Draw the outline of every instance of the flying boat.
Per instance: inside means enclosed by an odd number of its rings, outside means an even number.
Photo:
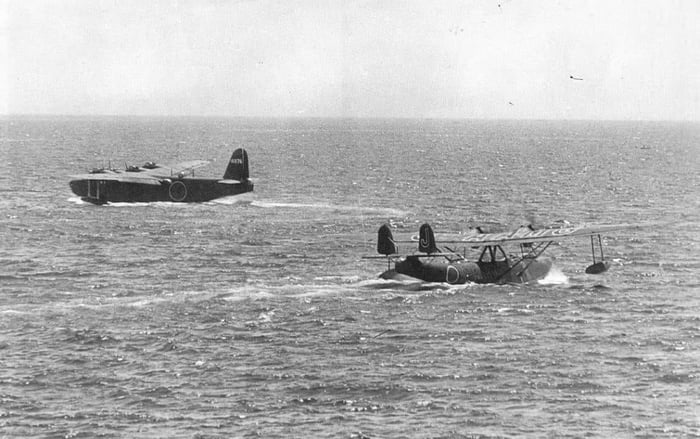
[[[536,229],[530,225],[521,227],[512,232],[494,233],[483,233],[479,227],[464,233],[440,236],[440,247],[431,226],[426,223],[419,228],[419,235],[407,240],[395,240],[389,224],[384,224],[378,229],[377,251],[381,256],[364,257],[371,259],[381,258],[387,260],[388,269],[379,276],[384,279],[399,279],[404,276],[430,282],[454,284],[475,283],[492,283],[499,284],[532,282],[545,278],[552,267],[552,260],[542,256],[548,247],[559,240],[578,237],[590,237],[593,263],[584,270],[589,274],[599,274],[608,270],[609,262],[604,259],[602,234],[634,226],[618,225],[586,226]],[[401,254],[398,248],[399,244],[414,244],[418,244],[417,252]],[[506,253],[503,247],[508,245],[517,246],[518,250],[514,253]],[[473,260],[467,260],[467,251],[475,251],[478,256]]]
[[[253,191],[254,186],[249,177],[248,155],[244,149],[239,148],[234,151],[229,161],[223,178],[195,177],[195,170],[207,165],[208,161],[198,160],[181,163],[173,166],[163,166],[149,161],[142,166],[126,166],[124,170],[109,168],[94,169],[86,174],[72,176],[69,184],[73,192],[85,201],[96,204],[104,204],[110,202],[149,202],[160,201],[183,202],[203,202],[222,197]]]

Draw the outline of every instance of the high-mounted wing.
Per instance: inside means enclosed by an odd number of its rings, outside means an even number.
[[[438,242],[445,243],[453,243],[468,244],[484,246],[500,245],[506,243],[530,243],[548,241],[555,241],[562,238],[591,236],[618,230],[642,227],[638,225],[621,224],[617,225],[584,226],[533,230],[528,227],[522,227],[512,232],[494,233],[480,233],[474,232],[463,235],[456,234],[446,235],[441,234],[437,239]]]
[[[174,176],[176,176],[181,173],[188,173],[196,169],[200,168],[209,164],[209,161],[199,160],[195,160],[177,164],[172,166],[163,166],[157,165],[151,169],[142,168],[141,173],[153,176],[164,177],[168,178]]]
[[[153,185],[161,185],[162,178],[160,178],[149,173],[140,173],[136,172],[132,173],[112,172],[104,172],[102,173],[86,174],[70,176],[70,178],[74,180],[110,181],[117,181],[125,183],[131,183]]]

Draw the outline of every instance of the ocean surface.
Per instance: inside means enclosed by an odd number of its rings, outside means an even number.
[[[700,436],[700,123],[409,120],[3,117],[0,126],[0,438],[258,438],[318,437],[339,438],[422,438],[581,437],[679,438]],[[596,277],[583,272],[591,262],[590,242],[586,238],[558,242],[547,251],[555,266],[545,282],[525,285],[447,285],[379,280],[386,262],[361,258],[375,253],[376,229],[387,221],[397,236],[415,235],[421,222],[430,222],[438,235],[480,226],[499,232],[523,225],[642,223],[644,227],[611,233],[603,239],[611,270]],[[234,148],[247,148],[256,192],[201,204],[151,203],[96,206],[80,201],[68,188],[69,175],[111,163],[115,167],[152,161],[169,164],[195,159],[213,160],[199,175],[220,176]]]

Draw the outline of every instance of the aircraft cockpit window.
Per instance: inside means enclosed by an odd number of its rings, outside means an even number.
[[[143,166],[143,168],[148,169],[155,169],[157,166],[155,162],[149,161],[150,162],[146,162]]]

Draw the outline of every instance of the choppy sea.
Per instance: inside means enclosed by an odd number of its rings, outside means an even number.
[[[279,438],[295,437],[378,438],[625,437],[654,438],[700,437],[700,123],[305,119],[3,117],[0,128],[0,437]],[[391,222],[395,234],[414,235],[422,222],[430,222],[437,234],[481,226],[497,232],[524,225],[643,223],[645,227],[611,233],[603,239],[611,270],[595,277],[583,273],[592,260],[587,239],[558,242],[548,250],[555,268],[545,282],[525,285],[446,285],[378,280],[385,262],[360,258],[374,254],[376,231],[383,222]],[[69,176],[99,166],[211,159],[201,175],[222,176],[229,156],[237,146],[248,150],[256,192],[201,204],[152,203],[97,206],[82,202],[69,191]]]

